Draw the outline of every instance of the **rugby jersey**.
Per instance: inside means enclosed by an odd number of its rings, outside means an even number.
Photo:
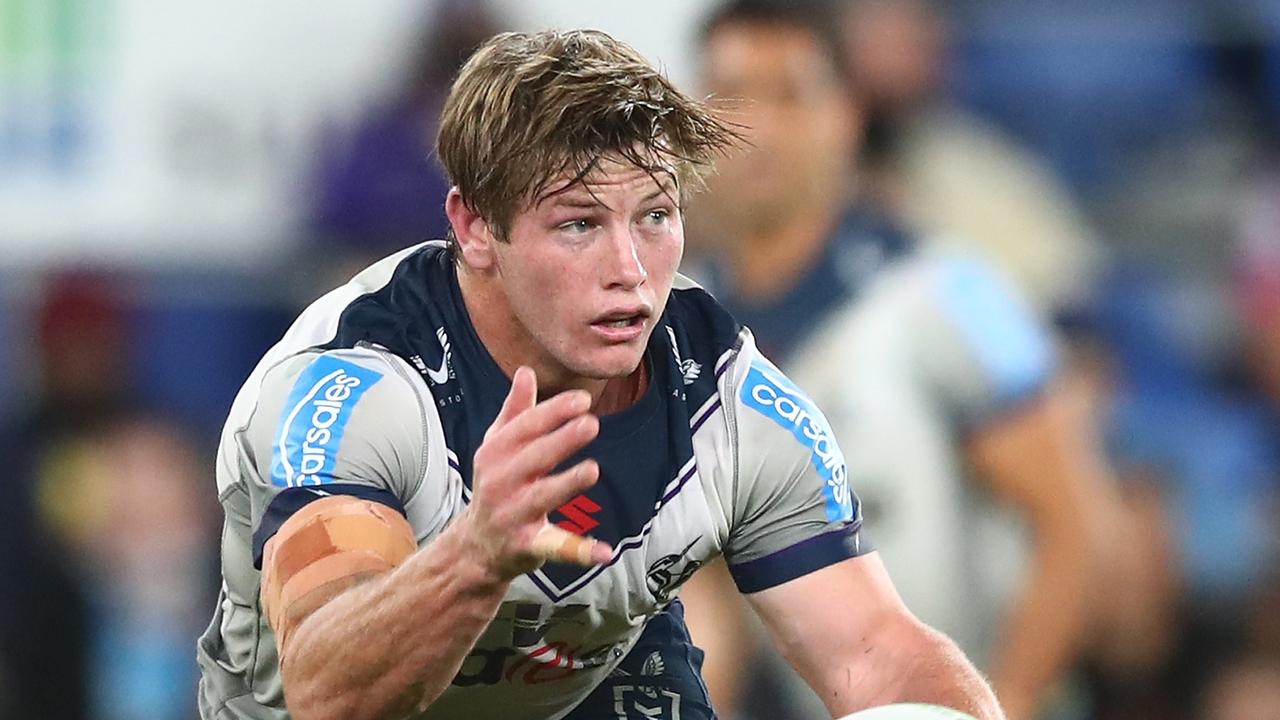
[[[608,541],[616,549],[609,562],[591,568],[551,562],[514,580],[493,622],[475,645],[448,690],[421,718],[540,720],[564,717],[618,667],[653,618],[674,603],[679,587],[699,566],[724,554],[742,592],[757,592],[866,551],[857,501],[849,485],[843,456],[820,410],[755,348],[753,337],[697,285],[679,276],[643,355],[651,378],[646,394],[630,408],[601,418],[600,434],[579,456],[596,458],[601,468],[599,483],[549,515],[552,523]],[[313,303],[255,368],[233,403],[217,457],[217,488],[226,516],[222,541],[223,586],[213,620],[198,644],[201,713],[204,718],[286,718],[274,638],[258,600],[262,546],[291,514],[320,496],[344,493],[380,502],[405,514],[423,548],[450,525],[470,500],[472,457],[511,386],[476,334],[461,298],[453,258],[443,242],[433,241],[392,255]]]

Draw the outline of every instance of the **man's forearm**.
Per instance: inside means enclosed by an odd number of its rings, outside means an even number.
[[[340,718],[344,720],[402,718],[429,704],[447,688],[468,653],[497,612],[509,583],[486,571],[465,542],[457,522],[431,543],[390,572],[338,595],[301,622],[291,636],[280,664],[288,709],[297,720]]]
[[[1065,672],[1078,651],[1087,621],[1087,602],[1090,565],[1087,551],[1077,547],[1072,535],[1064,530],[1055,537],[1048,533],[1037,540],[1037,546],[1027,582],[1003,624],[991,667],[992,682],[1011,720],[1028,720],[1033,717],[1046,692]]]
[[[834,676],[828,676],[827,689],[822,698],[833,715],[839,716],[872,706],[900,702],[930,703],[962,710],[982,720],[1003,720],[1003,714],[992,690],[954,642],[939,632],[908,616],[896,616],[879,628],[862,653],[845,664],[833,663]]]
[[[926,702],[959,709],[983,720],[1001,720],[1005,716],[991,688],[972,664],[950,638],[935,630],[925,627],[919,650],[912,661],[907,662],[903,671],[904,675],[894,701]]]
[[[1011,720],[1029,720],[1078,655],[1084,641],[1099,574],[1115,544],[1110,538],[1114,528],[1122,526],[1119,495],[1095,433],[1083,388],[1069,374],[1068,381],[1051,387],[1034,412],[986,437],[982,450],[974,458],[999,500],[1017,507],[1035,538],[1020,592],[1004,613],[989,667],[993,684]]]

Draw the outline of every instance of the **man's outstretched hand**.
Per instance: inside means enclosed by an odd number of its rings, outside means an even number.
[[[472,498],[465,515],[470,539],[479,552],[478,560],[502,579],[508,581],[550,560],[588,565],[608,562],[613,549],[606,543],[572,533],[547,522],[548,513],[595,484],[600,471],[596,462],[588,458],[559,473],[551,471],[595,438],[599,430],[599,420],[589,412],[591,396],[583,390],[571,390],[537,403],[537,378],[531,369],[521,366],[514,375],[510,392],[474,456]]]

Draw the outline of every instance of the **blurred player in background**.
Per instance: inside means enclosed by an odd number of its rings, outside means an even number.
[[[850,476],[863,499],[867,525],[911,610],[950,634],[987,670],[1010,718],[1032,718],[1075,659],[1085,640],[1092,580],[1101,560],[1112,493],[1106,469],[1070,389],[1054,381],[1057,361],[1048,332],[1019,302],[1000,275],[973,256],[922,250],[912,236],[857,198],[855,178],[861,125],[854,90],[846,77],[832,8],[755,0],[726,3],[710,17],[703,36],[705,85],[717,99],[733,99],[752,147],[720,164],[705,202],[711,224],[724,233],[717,247],[726,263],[708,273],[713,294],[755,332],[760,348],[814,393],[848,455]],[[714,683],[734,674],[717,663],[741,663],[743,634],[728,624],[730,595],[709,576],[694,581],[688,603],[695,641],[708,643],[708,678]]]
[[[465,64],[444,107],[437,147],[453,185],[445,204],[452,235],[394,254],[312,304],[254,370],[232,406],[217,462],[218,490],[225,512],[222,595],[211,625],[199,643],[201,713],[206,718],[619,718],[707,719],[713,716],[675,592],[701,565],[723,554],[740,588],[833,715],[900,699],[953,705],[986,719],[1003,717],[988,687],[951,641],[921,623],[902,605],[876,553],[861,542],[858,504],[846,481],[844,460],[819,410],[756,350],[752,336],[698,287],[675,275],[683,250],[681,199],[699,170],[734,141],[734,131],[675,88],[634,51],[600,32],[500,34]]]
[[[949,70],[948,28],[941,12],[931,0],[840,0],[840,29],[849,76],[857,88],[865,138],[859,149],[862,161],[859,176],[865,194],[911,227],[922,230],[928,243],[958,249],[978,249],[1008,276],[1023,296],[1042,312],[1070,312],[1088,290],[1099,258],[1087,221],[1047,165],[988,123],[948,101],[944,91]]]

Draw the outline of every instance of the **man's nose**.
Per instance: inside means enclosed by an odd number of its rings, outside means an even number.
[[[629,289],[639,287],[647,278],[647,272],[639,256],[639,240],[634,229],[626,225],[611,233],[607,254],[605,282],[607,287]]]

